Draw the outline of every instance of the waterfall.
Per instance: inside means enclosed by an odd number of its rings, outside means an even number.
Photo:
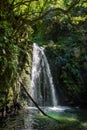
[[[52,77],[50,69],[46,56],[44,52],[44,48],[40,47],[35,43],[33,45],[33,58],[32,67],[31,80],[31,84],[30,93],[33,98],[38,104],[40,106],[57,106],[57,101],[55,91]],[[33,106],[33,102],[31,105]]]

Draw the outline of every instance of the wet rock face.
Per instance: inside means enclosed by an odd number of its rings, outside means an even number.
[[[14,100],[15,102],[19,102],[23,105],[26,100],[26,96],[24,94],[23,90],[21,88],[19,79],[20,80],[21,80],[27,89],[28,91],[30,87],[31,68],[32,61],[31,58],[32,60],[31,56],[32,58],[31,52],[32,54],[32,44],[31,47],[29,43],[28,45],[27,43],[26,48],[19,47],[21,48],[20,51],[20,52],[17,58],[17,76],[18,77],[14,78],[15,77],[14,75],[16,74],[12,73],[11,72],[12,77],[13,75],[13,78],[11,86],[10,85],[8,91],[5,89],[3,88],[8,88],[4,86],[6,86],[6,83],[9,82],[11,80],[9,76],[10,75],[10,73],[7,73],[4,78],[6,78],[6,79],[7,82],[6,82],[5,83],[3,79],[1,83],[0,81],[0,87],[2,84],[2,89],[0,89],[0,107],[2,110],[0,111],[7,111],[3,109],[7,109],[3,107],[6,106],[7,101],[9,102],[9,106],[15,105],[14,104]]]
[[[87,107],[87,63],[82,62],[84,61],[79,61],[74,59],[71,57],[73,61],[73,64],[74,66],[76,62],[78,65],[78,67],[74,67],[74,70],[73,71],[70,71],[69,68],[65,69],[64,68],[69,61],[68,59],[67,62],[63,60],[64,55],[62,56],[61,54],[61,59],[59,59],[60,51],[58,56],[58,49],[54,50],[52,48],[56,47],[54,45],[50,47],[45,48],[47,49],[46,51],[46,55],[47,55],[51,70],[53,78],[53,79],[55,86],[56,92],[59,100],[59,104],[62,105],[70,105],[83,107]],[[78,71],[78,74],[81,76],[79,77],[72,72],[75,71],[74,72]],[[72,63],[71,66],[72,68]],[[62,78],[60,77],[63,76]],[[51,52],[50,50],[51,49]],[[64,75],[65,74],[67,75]],[[64,82],[65,81],[67,82]]]
[[[21,52],[20,54],[19,61],[19,67],[21,67],[20,75],[20,79],[23,84],[24,84],[28,92],[30,88],[31,71],[32,61],[32,46],[28,46],[26,49],[24,56]],[[20,88],[19,92],[18,93],[18,101],[21,102],[22,107],[23,106],[28,104],[29,102],[29,100],[21,87],[20,82],[20,81],[18,81]]]

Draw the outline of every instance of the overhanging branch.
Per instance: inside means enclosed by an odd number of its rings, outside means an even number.
[[[51,13],[58,12],[58,11],[62,13],[67,15],[80,1],[81,0],[74,0],[71,4],[67,10],[65,10],[61,8],[54,8],[47,10],[49,11],[43,12],[42,11],[42,15],[38,16],[35,16],[37,17],[32,19],[32,20],[25,18],[24,18],[21,16],[19,16],[19,23],[21,21],[22,22],[20,26],[17,27],[16,32],[12,35],[15,36],[15,35],[20,29],[23,25],[27,24],[28,25],[32,25],[36,23],[37,21],[41,20],[46,16],[50,14],[48,13]],[[39,1],[37,0],[30,0],[28,1],[25,2],[34,1]],[[21,3],[20,2],[20,4],[21,4]],[[41,13],[40,12],[40,14],[41,14]],[[27,13],[27,15],[28,15],[28,14]]]
[[[24,1],[19,2],[15,4],[14,3],[14,8],[17,8],[18,6],[25,5],[27,6],[27,4],[35,1],[39,1],[37,0],[25,0],[27,1],[22,2]]]
[[[35,18],[31,20],[25,19],[20,19],[26,24],[27,24],[31,25],[42,19],[47,15],[50,13],[58,12],[58,11],[62,13],[67,15],[80,1],[81,0],[75,0],[75,1],[71,3],[70,7],[66,10],[65,10],[61,8],[54,8],[47,11],[40,16],[38,16]]]
[[[20,81],[21,86],[29,98],[30,100],[31,98],[31,100],[39,111],[45,116],[47,116],[47,117],[52,119],[55,120],[56,120],[56,119],[50,116],[43,111],[36,102],[31,96],[26,89],[23,83],[21,82]],[[59,122],[58,119],[57,121]],[[38,96],[39,96],[39,95],[38,94]]]
[[[66,10],[66,14],[72,10],[74,6],[75,7],[80,1],[81,0],[74,0],[76,1],[72,2],[71,6]]]

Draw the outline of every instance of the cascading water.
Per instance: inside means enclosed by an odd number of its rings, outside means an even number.
[[[51,74],[49,65],[46,57],[44,52],[44,48],[40,47],[35,43],[33,45],[33,58],[32,69],[31,80],[31,84],[30,93],[33,98],[38,104],[40,106],[57,106],[57,102],[54,86],[52,76]],[[30,105],[33,106],[33,103]]]

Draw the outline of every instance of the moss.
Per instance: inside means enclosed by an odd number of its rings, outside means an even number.
[[[63,118],[65,117],[61,118],[57,116],[53,118],[57,120],[54,120],[43,116],[42,115],[38,115],[37,117],[40,129],[42,127],[44,127],[44,129],[42,129],[42,130],[46,129],[44,130],[58,130],[56,129],[61,130],[86,130],[87,128],[87,123],[80,122],[79,120],[71,117],[67,118],[68,117]],[[44,126],[41,125],[44,124]]]

